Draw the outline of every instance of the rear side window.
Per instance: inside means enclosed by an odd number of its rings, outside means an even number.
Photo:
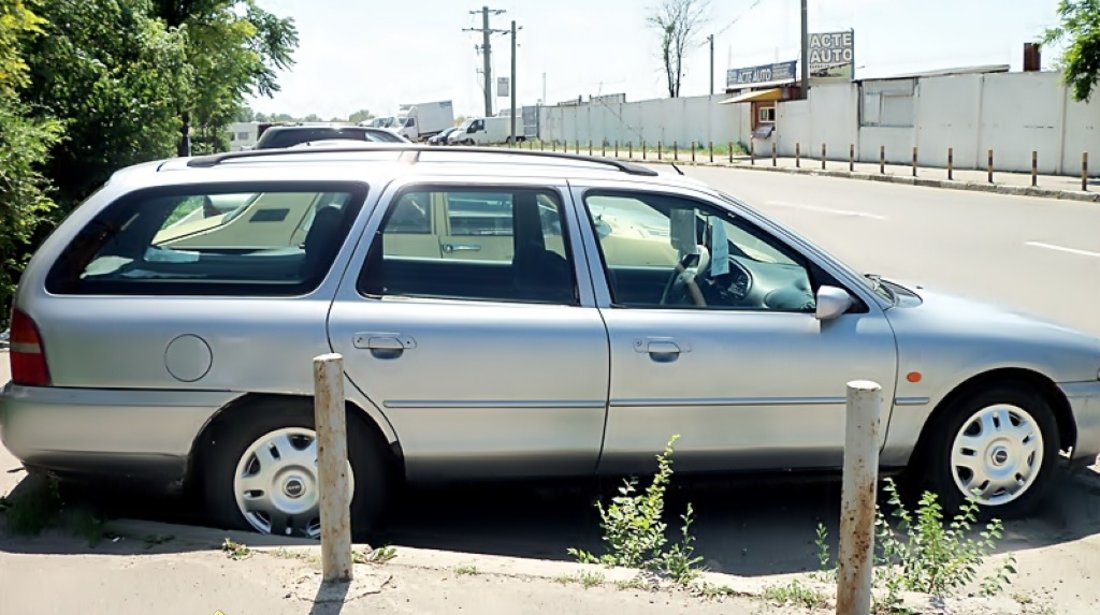
[[[154,294],[200,295],[221,294],[252,296],[304,294],[315,289],[326,275],[365,197],[365,188],[356,184],[271,186],[242,185],[223,191],[196,191],[193,187],[145,190],[128,195],[99,213],[66,249],[47,277],[47,290],[59,294],[149,295]]]
[[[268,129],[257,143],[257,149],[280,148],[290,147],[304,143],[315,141],[339,139],[361,141],[370,141],[379,140],[370,138],[373,134],[362,130],[327,127],[316,127],[318,128]]]

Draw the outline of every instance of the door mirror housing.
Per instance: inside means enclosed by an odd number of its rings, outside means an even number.
[[[850,294],[845,290],[841,288],[833,286],[823,285],[818,290],[816,296],[816,311],[815,315],[818,320],[823,321],[835,319],[848,311],[854,303]]]

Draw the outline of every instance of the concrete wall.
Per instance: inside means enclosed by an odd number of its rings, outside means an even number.
[[[606,104],[597,102],[570,106],[541,107],[541,138],[545,140],[580,142],[583,150],[589,140],[597,144],[601,141],[639,144],[643,141],[654,145],[658,142],[671,146],[674,142],[683,148],[689,148],[692,141],[702,144],[712,141],[716,143],[745,142],[750,131],[749,105],[718,105],[727,95],[706,96]]]

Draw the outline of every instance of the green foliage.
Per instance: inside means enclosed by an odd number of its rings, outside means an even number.
[[[239,543],[227,537],[224,540],[222,546],[222,550],[230,559],[239,561],[251,557],[252,553],[251,549],[247,546],[241,543]]]
[[[666,492],[672,476],[672,458],[675,443],[679,436],[672,436],[661,454],[657,455],[658,470],[651,483],[643,493],[637,493],[637,479],[626,480],[606,509],[601,501],[597,505],[608,553],[598,557],[588,552],[572,547],[567,552],[583,563],[592,563],[640,569],[666,576],[679,583],[688,583],[697,576],[702,558],[694,555],[693,538],[689,532],[693,519],[693,510],[690,503],[682,516],[681,542],[668,548],[667,525],[662,519]]]
[[[802,584],[796,579],[785,585],[766,587],[762,595],[763,599],[771,603],[782,606],[789,605],[797,606],[812,610],[825,607],[828,603],[828,597],[822,592]]]
[[[1060,25],[1046,31],[1042,40],[1045,45],[1065,40],[1069,43],[1060,62],[1064,81],[1072,88],[1074,97],[1077,101],[1088,101],[1100,75],[1100,0],[1060,0],[1057,10],[1061,21]]]
[[[461,564],[463,565],[458,565],[453,568],[453,572],[458,576],[475,576],[480,574],[480,570],[475,565],[469,564]]]
[[[584,571],[571,575],[564,575],[554,578],[556,582],[563,585],[576,584],[582,585],[586,590],[595,587],[602,586],[606,579],[602,574],[593,572]]]
[[[352,558],[354,563],[363,564],[383,564],[388,562],[397,557],[396,549],[391,546],[383,546],[365,553],[357,550],[353,551]]]
[[[361,109],[349,115],[348,122],[355,124],[374,118],[374,116],[369,110],[365,109]]]
[[[876,530],[875,585],[886,590],[885,604],[878,605],[886,610],[894,609],[900,602],[899,594],[904,591],[920,592],[936,596],[947,596],[976,580],[978,569],[1003,535],[1003,525],[999,519],[992,520],[979,533],[977,539],[971,536],[976,523],[979,505],[970,499],[949,522],[945,522],[943,510],[934,493],[926,492],[922,495],[914,513],[906,508],[893,481],[887,478],[883,487],[892,510],[893,525],[881,508],[876,507],[875,526]],[[1015,571],[1015,559],[1010,557],[996,571],[981,581],[982,594],[994,595],[1004,590]],[[826,528],[819,524],[815,541],[819,551],[819,560],[823,570],[829,566],[829,554]]]

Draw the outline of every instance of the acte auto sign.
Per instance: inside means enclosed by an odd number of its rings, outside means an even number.
[[[854,34],[852,30],[827,33],[813,33],[809,34],[808,59],[810,76],[816,80],[822,79],[837,80],[851,80],[853,76],[854,58]]]

